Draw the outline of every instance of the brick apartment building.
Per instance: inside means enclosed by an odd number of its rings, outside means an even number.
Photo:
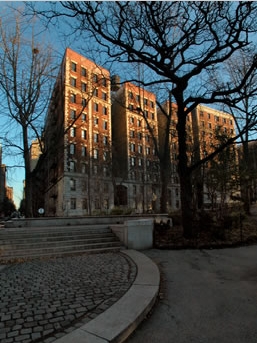
[[[160,211],[160,164],[155,149],[163,149],[163,130],[165,118],[160,111],[156,111],[156,95],[140,87],[128,82],[121,86],[113,83],[109,71],[70,49],[66,50],[53,92],[47,115],[45,129],[42,137],[45,153],[39,158],[35,182],[35,209],[44,206],[46,216],[76,216],[92,214],[108,213],[117,206],[139,213],[150,211]],[[218,126],[226,133],[234,134],[234,121],[230,115],[204,106],[198,106],[187,119],[188,160],[202,157],[206,151],[211,151],[214,145],[214,133]],[[177,122],[176,105],[172,104],[172,115],[170,127],[170,140],[171,174],[168,186],[168,210],[180,209],[180,189],[177,168],[178,143],[176,127]],[[170,105],[168,101],[163,106],[167,110]],[[34,145],[32,152],[37,150]]]
[[[48,112],[43,140],[47,157],[44,166],[44,190],[45,196],[44,203],[46,215],[71,216],[91,214],[102,211],[108,211],[112,206],[113,192],[111,173],[112,158],[111,121],[110,75],[108,71],[70,49],[66,49],[61,67],[52,96]]]
[[[207,107],[208,106],[198,105],[192,112],[193,148],[193,153],[192,157],[195,163],[196,162],[216,150],[227,138],[235,136],[235,123],[233,118],[230,114]],[[230,151],[229,155],[229,161],[222,163],[222,161],[216,162],[220,164],[220,169],[224,168],[224,163],[226,164],[223,176],[224,180],[227,179],[227,184],[230,189],[226,193],[226,201],[231,201],[230,196],[239,191],[236,180],[237,177],[235,167],[238,162],[236,147],[234,144],[229,147]],[[211,202],[210,188],[208,191],[208,171],[210,171],[211,163],[206,163],[196,170],[194,176],[195,184],[198,189],[196,193],[198,197],[198,207],[200,207],[204,204],[206,205]],[[215,193],[215,197],[220,201],[221,193],[218,186],[218,181],[213,180],[216,182],[216,187],[213,185],[212,193]],[[221,171],[218,177],[222,178]],[[216,172],[216,179],[218,174]]]
[[[156,154],[156,144],[158,144],[158,123],[156,109],[156,99],[155,94],[147,91],[142,88],[130,83],[126,83],[119,89],[113,93],[112,110],[112,123],[113,157],[114,163],[113,174],[116,182],[115,205],[119,205],[126,206],[139,213],[149,211],[158,211],[160,203],[159,201],[160,181],[158,158]]]

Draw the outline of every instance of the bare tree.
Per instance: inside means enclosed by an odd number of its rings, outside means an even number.
[[[250,214],[250,187],[249,187],[253,180],[253,174],[249,165],[250,162],[249,157],[249,143],[253,138],[256,131],[257,123],[257,104],[256,100],[257,94],[257,70],[255,70],[244,85],[238,90],[234,97],[240,97],[241,101],[229,104],[228,109],[234,118],[238,133],[242,132],[240,139],[242,144],[242,148],[239,155],[240,157],[239,161],[240,165],[241,185],[241,192],[244,205],[244,209],[246,213]],[[252,62],[249,56],[249,51],[244,52],[240,51],[225,65],[225,71],[228,76],[228,82],[236,86],[247,72]]]
[[[52,52],[50,47],[41,46],[36,42],[33,34],[27,34],[24,30],[20,16],[15,18],[11,30],[9,25],[4,21],[0,20],[0,89],[6,100],[2,102],[2,115],[7,123],[6,132],[2,132],[2,137],[3,143],[10,147],[13,155],[18,152],[23,157],[25,172],[25,213],[28,217],[32,216],[32,175],[30,165],[30,145],[33,139],[37,139],[41,145],[41,131],[45,110],[47,106],[50,93],[53,72],[52,61]]]
[[[222,87],[217,89],[210,80],[209,75],[218,69],[238,51],[250,46],[252,33],[256,31],[256,20],[257,4],[253,2],[211,2],[207,1],[199,2],[161,2],[152,2],[148,1],[140,2],[93,2],[62,2],[52,12],[44,13],[47,18],[65,17],[69,19],[73,27],[73,31],[88,35],[88,31],[103,48],[111,59],[127,64],[136,63],[141,63],[151,69],[153,78],[143,85],[170,84],[171,94],[177,106],[177,114],[178,120],[177,127],[179,147],[178,163],[181,191],[181,200],[184,234],[189,238],[192,234],[192,219],[193,218],[191,172],[207,159],[211,159],[237,138],[230,139],[209,156],[191,166],[188,160],[186,135],[186,122],[188,114],[200,103],[207,104],[239,102],[240,98],[233,99],[233,94],[243,87],[256,67],[256,60],[252,57],[251,62],[245,74],[239,81],[236,86],[225,83]],[[255,55],[255,50],[251,49],[251,56]]]

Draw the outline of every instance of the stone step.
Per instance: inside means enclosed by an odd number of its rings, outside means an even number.
[[[48,245],[40,247],[41,246],[35,247],[30,247],[29,245],[24,247],[20,249],[9,249],[13,247],[1,251],[1,256],[10,255],[15,256],[20,254],[35,254],[43,252],[44,253],[48,253],[65,251],[69,251],[73,252],[77,250],[82,250],[102,248],[106,247],[111,247],[120,246],[120,242],[118,241],[110,241],[108,242],[97,242],[86,244],[88,243],[81,242],[77,244],[73,245],[68,244],[68,245],[64,244],[62,245],[50,246]]]
[[[15,241],[5,241],[2,246],[3,249],[7,249],[10,247],[13,249],[17,249],[21,250],[26,249],[29,247],[30,249],[35,248],[39,248],[43,247],[47,244],[48,247],[52,247],[64,245],[65,244],[66,246],[71,245],[75,245],[83,243],[86,244],[101,243],[119,241],[117,237],[113,235],[109,235],[108,237],[100,236],[96,237],[92,237],[88,236],[88,237],[82,239],[78,239],[78,237],[66,237],[66,239],[62,237],[58,238],[58,240],[53,238],[49,239],[47,238],[39,240],[35,239],[34,238],[27,241],[23,240]]]
[[[119,252],[121,249],[120,245],[116,247],[92,248],[87,249],[83,250],[65,251],[60,251],[62,252],[57,251],[50,253],[44,253],[44,252],[32,254],[28,254],[14,255],[16,256],[11,255],[7,255],[1,256],[0,254],[0,264],[6,264],[12,262],[18,262],[21,260],[29,260],[41,258],[54,258],[66,256],[71,256],[85,254],[101,253],[110,252]]]
[[[39,235],[34,234],[26,237],[15,236],[11,237],[9,236],[2,238],[0,235],[0,245],[8,245],[12,244],[14,245],[27,244],[31,244],[39,242],[49,242],[49,243],[57,241],[57,242],[70,241],[77,241],[93,239],[95,240],[100,239],[112,239],[117,237],[111,232],[107,232],[105,233],[91,233],[93,234],[87,233],[76,233],[72,234],[72,233],[67,234],[67,233],[63,234]]]
[[[75,226],[52,228],[21,228],[5,229],[0,231],[0,260],[3,261],[16,259],[52,256],[60,256],[69,254],[73,254],[93,252],[109,250],[120,250],[121,246],[121,243],[115,234],[112,233],[111,229],[106,226],[101,225],[89,226],[91,227],[81,226]]]
[[[109,232],[110,230],[108,226],[104,225],[87,226],[83,225],[84,226],[72,226],[58,227],[54,227],[22,228],[8,228],[0,229],[0,237],[3,236],[11,236],[9,237],[23,235],[25,236],[35,234],[41,235],[50,234],[65,234],[78,232],[79,234],[80,232],[87,233],[100,233]]]

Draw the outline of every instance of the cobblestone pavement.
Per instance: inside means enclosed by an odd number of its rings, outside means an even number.
[[[34,260],[5,266],[0,268],[0,343],[20,343],[38,342],[49,343],[86,323],[94,318],[113,304],[127,291],[132,284],[136,276],[136,266],[130,259],[121,253],[105,253],[101,254],[84,255],[43,260]]]

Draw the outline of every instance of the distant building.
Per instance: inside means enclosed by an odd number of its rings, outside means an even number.
[[[225,151],[217,156],[212,161],[201,165],[194,173],[194,185],[196,188],[196,195],[199,209],[204,205],[208,206],[211,202],[213,206],[216,202],[221,203],[222,189],[224,190],[225,197],[224,201],[229,202],[233,193],[238,193],[238,189],[239,185],[237,181],[238,174],[236,168],[238,161],[236,145],[232,144],[229,148],[228,160],[226,161]],[[233,117],[231,114],[213,109],[207,106],[199,105],[192,112],[193,146],[193,153],[192,157],[195,163],[199,160],[207,156],[213,152],[229,138],[235,137],[235,122]],[[216,161],[215,170],[219,172],[211,173],[211,168],[213,161]],[[224,160],[218,161],[216,160],[222,158],[222,155]],[[219,188],[218,185],[223,183],[223,186]],[[217,168],[218,164],[221,167]]]
[[[30,148],[30,169],[32,172],[35,168],[38,162],[39,158],[42,153],[39,141],[38,142],[38,139],[32,141]]]
[[[120,206],[125,206],[136,212],[158,211],[160,203],[159,199],[160,187],[160,174],[158,158],[156,154],[156,148],[155,144],[158,144],[158,125],[156,109],[156,98],[154,94],[143,89],[131,83],[126,83],[113,94],[112,105],[112,130],[113,152],[113,174],[115,178],[115,205]]]
[[[2,164],[2,148],[0,145],[0,204],[3,201],[6,196],[6,165],[4,164]]]
[[[70,49],[66,49],[59,75],[56,82],[48,112],[43,141],[44,140],[46,155],[44,180],[45,208],[46,215],[69,216],[92,214],[107,212],[113,207],[112,166],[111,132],[112,128],[111,117],[111,89],[109,72],[86,58]]]
[[[78,216],[105,213],[110,213],[116,207],[132,212],[141,213],[149,211],[158,212],[160,208],[161,186],[160,161],[156,150],[162,153],[165,148],[164,142],[167,117],[161,110],[157,110],[155,94],[129,82],[121,84],[118,76],[110,77],[109,71],[70,49],[66,49],[49,105],[44,131],[41,138],[45,153],[40,152],[38,141],[33,142],[31,148],[31,170],[34,170],[34,199],[33,204],[35,214],[38,208],[44,207],[46,216]],[[187,118],[186,127],[188,162],[193,164],[214,150],[218,146],[217,134],[231,136],[235,135],[235,126],[232,116],[200,104]],[[169,134],[169,147],[171,170],[167,187],[167,211],[180,210],[180,185],[177,167],[178,163],[177,110],[176,104],[166,101],[162,106],[164,111],[171,111]],[[207,200],[208,196],[204,179],[204,166],[198,169],[193,176],[194,187],[199,207]]]

